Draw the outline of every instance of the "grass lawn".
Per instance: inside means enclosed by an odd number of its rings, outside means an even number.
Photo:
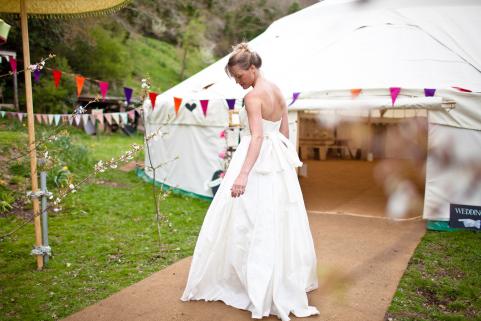
[[[62,318],[148,276],[181,258],[191,255],[200,226],[209,203],[204,201],[171,194],[161,205],[161,211],[169,217],[172,227],[164,227],[162,231],[162,243],[168,246],[170,250],[166,252],[159,252],[157,229],[152,192],[152,187],[138,178],[133,171],[110,170],[96,177],[94,181],[84,186],[78,193],[70,195],[65,201],[62,211],[49,214],[49,238],[53,255],[44,271],[36,271],[35,258],[29,255],[34,243],[34,224],[28,224],[12,237],[0,242],[0,320],[42,320]],[[120,154],[132,143],[142,144],[142,136],[128,137],[122,134],[110,135],[101,135],[99,139],[73,131],[72,141],[87,147],[92,160],[107,159]],[[19,146],[26,142],[25,128],[7,128],[4,123],[0,128],[0,140],[3,149],[8,146]],[[0,218],[0,235],[8,232],[24,220],[4,213]],[[80,178],[89,172],[85,170],[74,173]],[[9,170],[2,167],[2,173]]]
[[[77,193],[69,196],[63,205],[63,210],[49,215],[49,237],[53,255],[44,271],[36,271],[35,259],[29,254],[34,242],[33,224],[28,224],[12,237],[0,242],[0,320],[37,320],[58,319],[69,315],[110,295],[142,279],[176,261],[192,254],[198,232],[209,203],[201,200],[171,195],[162,203],[161,211],[171,219],[172,227],[162,227],[162,243],[169,247],[169,251],[159,252],[158,240],[151,186],[136,177],[133,171],[124,172],[117,169],[108,171],[98,176]],[[481,254],[481,233],[467,232],[427,232],[415,252],[403,277],[385,319],[402,320],[481,320]],[[70,130],[73,145],[87,147],[90,158],[87,168],[70,164],[78,180],[89,173],[95,160],[112,158],[125,151],[131,143],[142,144],[142,136],[128,137],[122,134],[102,135],[98,138],[88,136],[76,130]],[[27,167],[5,162],[5,158],[12,149],[24,147],[27,140],[26,127],[0,120],[0,192],[10,188],[17,188],[25,183]],[[0,235],[8,232],[24,220],[5,211],[0,217]],[[39,133],[47,129],[38,126]]]
[[[410,261],[407,269],[401,280],[386,316],[395,320],[430,320],[434,321],[481,320],[481,256],[480,252],[481,246],[481,233],[470,231],[442,232],[428,231],[423,238]]]

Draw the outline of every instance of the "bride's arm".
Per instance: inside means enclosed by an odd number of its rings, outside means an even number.
[[[287,106],[284,99],[283,98],[279,101],[281,101],[283,111],[281,123],[279,131],[287,138],[289,139],[289,134],[288,119],[288,115]]]
[[[261,108],[261,101],[256,97],[247,95],[245,99],[246,107],[248,118],[249,126],[251,134],[251,140],[248,148],[247,155],[240,172],[247,175],[249,174],[257,159],[259,154],[263,139],[263,130]]]
[[[245,101],[251,137],[246,157],[244,161],[239,174],[233,184],[231,191],[232,197],[238,197],[244,193],[247,182],[247,178],[259,155],[263,140],[263,129],[261,109],[261,101],[254,96],[246,95]]]

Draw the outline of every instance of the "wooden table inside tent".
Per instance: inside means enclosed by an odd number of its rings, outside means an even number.
[[[299,138],[299,146],[301,158],[304,160],[309,158],[309,150],[316,151],[318,152],[320,160],[326,160],[328,152],[332,151],[337,153],[341,158],[353,159],[354,157],[351,152],[348,141],[347,139],[337,140],[309,139]]]

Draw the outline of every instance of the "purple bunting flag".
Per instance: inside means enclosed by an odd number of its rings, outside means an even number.
[[[425,97],[433,97],[436,91],[436,89],[430,89],[426,88],[424,89]]]
[[[133,91],[133,89],[128,87],[124,87],[124,92],[127,103],[128,104],[130,104],[131,99]]]
[[[228,106],[229,110],[233,110],[235,106],[236,99],[226,99]]]
[[[33,74],[34,76],[34,80],[37,84],[39,82],[40,78],[41,71],[39,69],[35,69]]]
[[[300,92],[294,92],[292,97],[292,101],[291,102],[288,106],[290,106],[297,100],[300,95]]]

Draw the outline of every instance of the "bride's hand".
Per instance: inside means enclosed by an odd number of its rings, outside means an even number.
[[[243,174],[239,174],[234,183],[231,189],[231,196],[234,197],[238,197],[244,194],[246,185],[247,183],[247,175]]]

